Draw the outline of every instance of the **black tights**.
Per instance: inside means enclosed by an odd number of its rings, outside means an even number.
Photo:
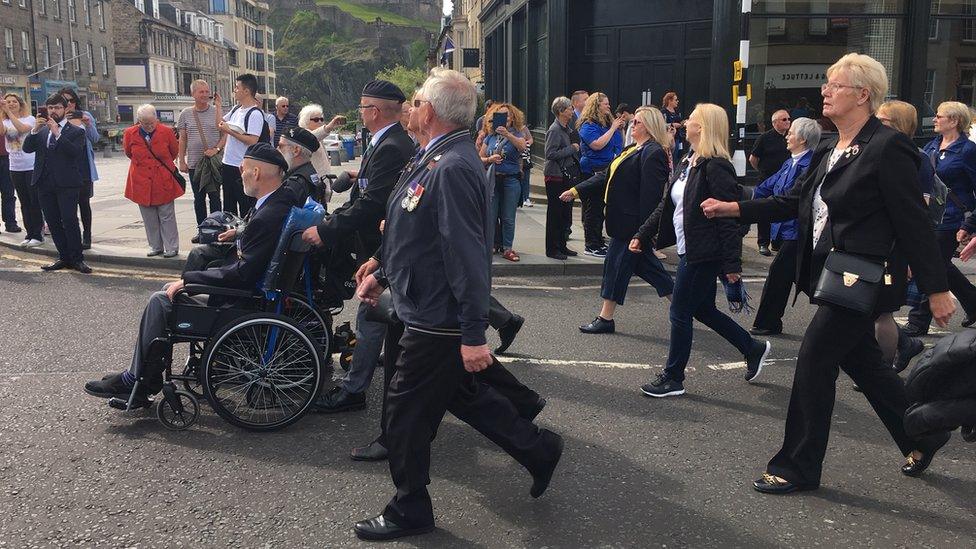
[[[92,192],[92,187],[93,183],[90,181],[86,181],[85,186],[79,194],[79,200],[78,204],[83,230],[83,240],[87,242],[91,240],[92,226],[92,212],[90,203],[90,199]]]

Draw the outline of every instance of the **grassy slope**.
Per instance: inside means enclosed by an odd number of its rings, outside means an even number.
[[[373,22],[377,17],[381,18],[384,22],[402,26],[414,26],[428,29],[435,33],[439,28],[439,24],[436,22],[425,21],[417,19],[412,19],[384,10],[373,7],[356,4],[353,0],[316,0],[318,5],[333,6],[341,10],[358,19],[368,22]]]

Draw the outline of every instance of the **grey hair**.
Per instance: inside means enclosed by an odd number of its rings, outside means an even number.
[[[473,123],[477,105],[477,92],[473,83],[461,73],[453,70],[441,68],[433,68],[421,91],[425,98],[431,105],[438,118],[445,122],[458,127],[470,127]]]
[[[554,115],[558,117],[560,113],[564,112],[567,109],[572,108],[572,103],[570,99],[564,96],[559,96],[554,99],[551,105],[551,111]]]
[[[200,86],[204,85],[210,87],[209,83],[205,80],[201,79],[197,79],[191,83],[190,88],[191,93],[194,93]]]
[[[276,106],[280,105],[283,102],[287,102],[290,100],[286,97],[284,96],[280,96],[276,99],[275,104]]]
[[[313,154],[311,150],[304,146],[296,142],[286,138],[282,136],[282,139],[286,142],[286,146],[295,147],[299,149],[299,156],[303,158],[310,159]]]
[[[138,107],[136,111],[136,120],[141,121],[150,116],[153,118],[157,118],[157,112],[155,107],[151,104],[143,104]]]
[[[790,131],[792,131],[796,137],[803,140],[807,149],[816,149],[821,139],[821,127],[817,122],[809,118],[801,117],[793,121],[790,127]]]
[[[299,114],[299,127],[307,129],[311,117],[316,114],[322,115],[324,116],[322,105],[311,103],[302,108]]]

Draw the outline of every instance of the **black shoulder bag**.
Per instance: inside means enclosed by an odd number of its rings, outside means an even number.
[[[879,263],[877,259],[832,248],[827,257],[813,296],[816,300],[825,302],[866,316],[873,313],[883,285],[891,284],[890,276],[887,272],[887,259]],[[831,239],[836,243],[831,225]],[[894,242],[888,256],[894,250]]]

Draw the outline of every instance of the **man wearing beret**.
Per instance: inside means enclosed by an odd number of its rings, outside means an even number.
[[[401,105],[405,100],[403,92],[393,83],[377,79],[364,86],[359,107],[363,124],[371,131],[372,137],[364,152],[361,168],[358,172],[348,174],[353,180],[349,201],[325,218],[322,223],[305,231],[303,239],[311,245],[329,247],[346,244],[351,238],[358,263],[362,264],[378,249],[381,241],[379,226],[385,215],[387,202],[398,177],[415,153],[414,144],[400,123]],[[337,387],[317,401],[317,410],[324,412],[337,412],[365,408],[365,390],[369,384],[382,347],[386,324],[365,320],[367,308],[361,304],[357,314],[357,345],[348,374]]]
[[[219,236],[225,241],[236,238],[238,253],[222,266],[205,270],[184,272],[182,279],[166,284],[162,290],[153,294],[143,314],[130,368],[126,371],[86,383],[85,390],[88,394],[102,398],[128,398],[136,381],[141,375],[143,380],[134,403],[135,407],[148,405],[148,397],[160,391],[162,387],[163,364],[158,358],[147,355],[154,340],[165,336],[168,316],[172,310],[173,299],[186,283],[256,291],[267,269],[279,239],[285,218],[297,200],[290,189],[282,185],[283,176],[288,166],[283,156],[267,143],[258,143],[248,148],[241,165],[243,188],[246,195],[257,202],[247,214],[247,224],[239,235],[233,230]]]
[[[312,155],[320,149],[320,143],[309,130],[298,127],[293,127],[285,130],[281,133],[277,148],[288,164],[289,169],[282,184],[291,189],[302,206],[308,197],[316,197],[316,187],[321,184],[316,171],[311,162]]]

